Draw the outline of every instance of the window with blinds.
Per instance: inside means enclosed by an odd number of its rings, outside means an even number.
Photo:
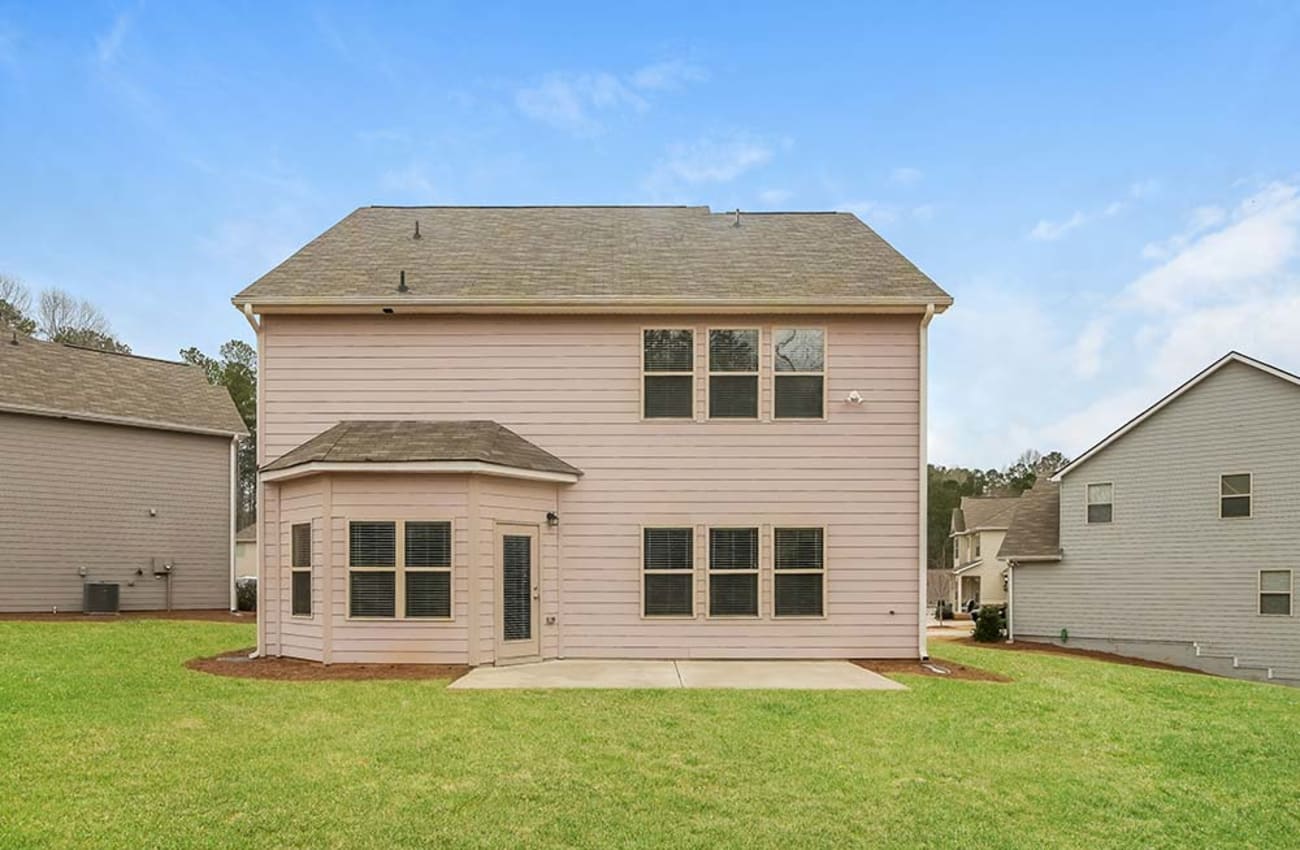
[[[759,612],[758,591],[758,528],[714,528],[709,530],[709,615],[713,617],[738,616],[757,617]]]
[[[355,521],[349,523],[349,615],[355,618],[447,619],[452,617],[452,523],[445,521]]]
[[[674,418],[689,419],[694,417],[694,335],[691,329],[645,329],[643,335],[643,418]]]
[[[296,616],[310,617],[312,613],[312,526],[309,522],[293,524],[291,528],[291,615]]]
[[[821,329],[776,329],[773,334],[774,402],[774,417],[780,419],[819,419],[825,417],[825,332]]]
[[[774,561],[773,612],[775,617],[820,616],[824,614],[825,571],[824,558],[824,532],[823,528],[778,528],[774,530]]]
[[[756,329],[717,329],[709,331],[709,418],[758,418],[759,361],[758,350],[760,332]]]
[[[694,592],[693,529],[687,528],[643,528],[643,612],[646,617],[667,616],[691,617],[694,613],[693,602]]]

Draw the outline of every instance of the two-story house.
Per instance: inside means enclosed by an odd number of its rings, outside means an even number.
[[[1006,602],[1006,560],[999,556],[999,550],[1016,508],[1018,497],[989,496],[985,497],[963,497],[959,506],[953,510],[950,529],[953,551],[953,573],[956,578],[957,608],[962,611],[970,605],[1001,604]]]
[[[332,662],[502,663],[556,657],[732,658],[924,656],[926,326],[951,297],[849,213],[716,214],[703,207],[366,208],[352,213],[232,299],[255,326],[262,370],[259,391],[261,652]]]
[[[1216,362],[1022,496],[998,556],[1010,561],[1010,638],[1047,641],[1162,661],[1232,675],[1300,684],[1300,616],[1294,596],[1300,547],[1300,377],[1234,352]]]

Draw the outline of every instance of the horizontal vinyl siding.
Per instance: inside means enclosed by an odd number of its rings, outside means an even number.
[[[1270,665],[1300,673],[1300,599],[1294,599],[1291,618],[1257,615],[1257,578],[1259,569],[1290,569],[1300,574],[1300,388],[1241,364],[1230,364],[1062,479],[1061,497],[1062,563],[1017,566],[1014,581],[1014,625],[1017,636],[1056,637],[1064,627],[1073,636],[1113,640],[1199,642],[1214,652],[1237,655],[1242,663]],[[1236,472],[1253,472],[1253,518],[1218,518],[1219,475]],[[1087,483],[1114,483],[1114,521],[1109,524],[1087,525],[1084,521]]]
[[[76,571],[85,566],[88,579],[120,583],[120,604],[124,610],[160,609],[166,606],[166,580],[153,578],[153,564],[172,561],[173,608],[226,608],[229,604],[230,534],[230,439],[32,416],[0,413],[0,611],[81,610],[83,581]]]
[[[560,529],[543,533],[543,617],[554,614],[559,621],[554,631],[542,626],[543,652],[571,656],[914,656],[917,649],[919,377],[916,317],[764,317],[755,323],[710,317],[271,317],[264,321],[262,449],[267,462],[345,418],[494,419],[583,470],[579,484],[559,488]],[[694,527],[742,524],[771,528],[778,525],[827,525],[828,615],[824,620],[772,620],[769,544],[764,543],[763,618],[756,620],[647,621],[640,616],[639,526],[680,523]],[[824,327],[827,331],[827,421],[640,421],[642,327],[696,328],[696,407],[702,419],[707,399],[706,328],[762,326],[760,413],[767,420],[773,410],[770,339],[772,327]],[[495,552],[488,519],[499,519],[492,483],[483,485],[480,547]],[[490,649],[491,573],[481,576],[480,647]],[[697,546],[697,595],[703,595],[707,549]],[[866,400],[860,407],[841,401],[854,389]],[[519,504],[526,513],[545,516],[539,505]],[[558,555],[546,554],[550,534],[558,540]]]

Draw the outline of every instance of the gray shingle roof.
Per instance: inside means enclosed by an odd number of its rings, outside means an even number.
[[[1008,528],[1020,497],[968,497],[962,497],[959,508],[953,509],[952,528],[954,534],[981,528]]]
[[[738,227],[733,213],[711,213],[707,207],[364,207],[353,212],[233,298],[236,303],[383,303],[392,305],[428,303],[628,304],[662,302],[712,304],[764,303],[922,306],[932,302],[941,310],[953,300],[921,271],[851,213],[742,213]],[[399,276],[404,271],[409,292],[398,294]]]
[[[203,371],[195,366],[150,358],[119,354],[19,337],[16,345],[9,336],[0,340],[0,409],[90,419],[119,421],[149,427],[246,435],[247,431],[226,388],[209,384]]]
[[[1059,483],[1040,477],[1034,487],[1022,494],[1013,519],[997,555],[1001,559],[1055,559],[1061,556],[1059,528]]]
[[[455,421],[344,421],[291,450],[262,469],[269,472],[314,462],[339,463],[450,461],[475,461],[541,472],[581,475],[581,471],[496,422],[485,420]]]

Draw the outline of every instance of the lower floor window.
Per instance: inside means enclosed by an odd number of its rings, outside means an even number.
[[[1291,616],[1292,611],[1292,570],[1262,570],[1259,574],[1259,614]]]
[[[310,617],[312,612],[312,523],[295,523],[291,528],[291,586],[290,590],[291,614],[295,616]]]
[[[709,616],[759,616],[758,568],[758,528],[711,528],[709,534]]]
[[[424,521],[355,521],[349,523],[349,616],[359,618],[446,619],[452,615],[451,595],[452,591],[451,523]]]
[[[774,570],[773,611],[775,616],[822,616],[824,612],[824,529],[815,527],[803,528],[777,528],[774,532]]]
[[[648,617],[659,616],[693,616],[694,610],[693,529],[687,528],[643,528],[642,554],[643,564],[643,615]]]

